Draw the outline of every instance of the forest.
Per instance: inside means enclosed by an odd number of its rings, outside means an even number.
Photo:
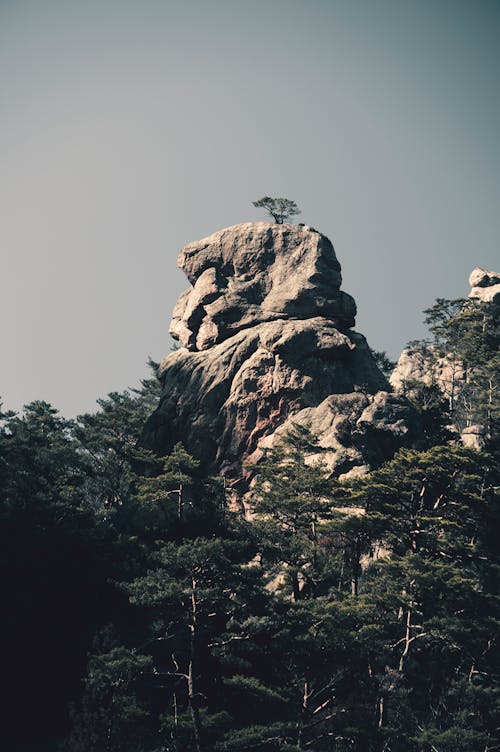
[[[141,430],[158,403],[161,386],[154,373],[135,390],[108,394],[93,412],[68,421],[46,402],[32,402],[21,413],[2,412],[0,428],[1,543],[4,749],[14,752],[487,752],[500,751],[500,504],[498,308],[484,302],[439,300],[426,313],[430,339],[410,345],[425,358],[459,363],[462,375],[448,395],[435,383],[408,382],[404,392],[417,411],[422,428],[420,441],[367,474],[340,483],[321,462],[307,459],[322,454],[314,433],[296,425],[262,460],[243,515],[232,503],[222,478],[209,476],[187,446],[177,445],[168,456],[159,457],[141,446]],[[461,445],[460,429],[475,424],[484,426],[484,445],[479,449]]]

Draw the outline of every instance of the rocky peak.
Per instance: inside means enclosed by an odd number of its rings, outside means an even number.
[[[375,362],[364,337],[353,330],[356,307],[352,297],[341,291],[341,270],[331,240],[311,227],[257,222],[232,226],[182,248],[178,261],[192,285],[175,306],[170,332],[183,346],[163,360],[160,371],[163,382],[161,403],[146,425],[143,444],[164,454],[179,440],[212,471],[224,474],[244,488],[252,475],[254,465],[275,432],[297,420],[318,430],[331,470],[337,474],[359,473],[391,456],[398,447],[411,441],[412,410],[405,399],[390,394],[390,387]]]
[[[190,351],[206,350],[234,335],[240,330],[279,319],[306,319],[318,316],[326,317],[342,329],[353,327],[356,308],[353,298],[340,290],[341,280],[341,269],[331,242],[327,237],[308,226],[260,222],[239,224],[219,231],[199,241],[186,245],[179,254],[178,264],[193,286],[181,296],[174,310],[170,334]]]

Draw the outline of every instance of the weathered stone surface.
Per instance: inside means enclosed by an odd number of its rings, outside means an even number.
[[[174,311],[170,334],[189,350],[205,350],[244,329],[262,322],[286,318],[307,318],[320,315],[328,318],[343,327],[353,327],[356,310],[353,298],[340,290],[341,278],[340,266],[329,238],[308,227],[259,222],[242,224],[227,228],[197,242],[186,245],[180,253],[178,261],[193,287],[180,298]]]
[[[261,439],[251,461],[258,462],[265,448],[273,447],[280,438],[295,424],[305,426],[319,437],[320,453],[308,455],[311,462],[320,461],[334,474],[342,478],[363,474],[380,465],[401,446],[409,446],[419,438],[418,421],[415,412],[408,402],[387,391],[380,391],[374,394],[358,392],[330,395],[317,406],[304,408],[289,418],[271,435]]]
[[[326,449],[331,470],[336,473],[363,472],[368,465],[379,464],[409,439],[404,423],[411,411],[405,399],[389,394],[387,381],[378,368],[364,337],[353,331],[355,302],[340,290],[340,267],[329,239],[309,227],[247,222],[224,230],[183,248],[178,261],[194,287],[180,297],[174,312],[171,332],[184,345],[161,363],[163,390],[160,405],[145,427],[144,444],[165,454],[179,440],[210,470],[226,474],[229,478],[249,480],[266,441],[295,421],[310,423]]]
[[[353,332],[339,332],[331,321],[319,316],[305,321],[283,320],[262,323],[240,332],[209,350],[192,352],[183,348],[169,355],[161,365],[161,374],[164,382],[162,403],[147,426],[148,444],[167,449],[176,441],[183,441],[193,454],[204,458],[208,465],[224,470],[240,465],[254,451],[260,438],[271,433],[291,415],[305,407],[319,405],[328,395],[349,393],[364,390],[375,392],[388,386],[378,369],[362,336]],[[367,400],[362,394],[354,394],[358,400]]]
[[[397,393],[404,393],[412,381],[418,381],[428,385],[434,384],[451,403],[456,403],[461,391],[467,384],[467,373],[462,363],[450,354],[438,359],[432,346],[404,349],[390,378],[391,385]],[[477,267],[471,273],[469,279],[471,289],[468,297],[486,303],[500,304],[500,274]],[[480,425],[473,425],[462,429],[461,421],[455,419],[448,428],[461,438],[462,444],[478,449],[483,448],[485,444],[486,428]]]
[[[390,379],[391,386],[397,391],[403,391],[407,383],[412,380],[421,381],[426,384],[436,383],[446,397],[453,391],[463,380],[466,374],[461,364],[455,360],[447,357],[436,359],[432,346],[424,348],[404,348]],[[483,302],[492,302],[500,305],[500,274],[477,267],[471,273],[469,279],[471,290],[468,297],[478,299]]]
[[[473,270],[469,278],[469,283],[472,287],[468,297],[477,298],[485,302],[493,302],[500,305],[500,275],[496,272],[485,270],[478,267]]]
[[[445,397],[449,397],[463,381],[465,373],[462,363],[455,359],[444,357],[436,358],[432,345],[421,348],[405,348],[402,353],[390,378],[390,384],[397,393],[404,392],[412,381],[419,381],[429,386],[433,384],[439,387]]]
[[[393,388],[397,391],[404,391],[408,382],[415,380],[422,381],[427,384],[431,383],[433,376],[430,368],[431,352],[431,348],[424,349],[408,347],[403,350],[391,375],[389,381]]]

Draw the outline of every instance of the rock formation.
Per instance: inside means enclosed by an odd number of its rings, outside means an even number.
[[[410,382],[421,382],[427,385],[435,385],[454,408],[454,416],[449,428],[459,436],[464,445],[480,450],[485,446],[487,433],[486,426],[475,422],[471,423],[471,418],[474,414],[474,403],[467,391],[470,386],[470,374],[459,359],[448,354],[436,358],[435,348],[431,345],[404,348],[389,381],[397,393],[405,392]],[[484,303],[493,304],[493,310],[497,313],[500,306],[500,274],[477,267],[469,275],[470,290],[468,298]],[[468,403],[468,408],[465,412],[456,408],[461,402]],[[461,400],[462,392],[465,396],[465,400]]]
[[[492,271],[488,271],[478,267],[473,270],[469,278],[469,283],[471,286],[471,290],[469,294],[469,298],[476,298],[484,302],[491,302],[500,305],[500,274]]]
[[[437,359],[431,345],[427,347],[408,347],[403,350],[390,379],[390,383],[397,392],[403,391],[406,383],[413,380],[421,381],[428,385],[435,384],[439,387],[445,396],[451,392],[452,388],[461,382],[465,375],[461,364],[455,361],[451,362],[446,357]],[[477,267],[471,273],[469,277],[469,283],[471,287],[468,297],[484,303],[493,303],[500,306],[500,274]]]
[[[233,479],[248,479],[263,444],[271,442],[274,432],[293,421],[309,424],[320,436],[333,472],[344,474],[361,471],[390,457],[397,447],[411,440],[413,415],[407,401],[391,394],[389,385],[375,363],[364,337],[352,330],[356,309],[353,298],[341,290],[341,270],[330,240],[311,227],[258,222],[235,225],[185,247],[179,254],[179,264],[193,286],[180,297],[174,311],[170,332],[182,345],[162,362],[160,371],[164,386],[159,407],[146,425],[144,444],[164,454],[176,441],[182,441],[190,452],[201,459],[207,469],[223,473]]]
[[[227,339],[239,331],[261,323],[284,319],[306,319],[321,315],[341,327],[353,327],[356,308],[352,297],[340,291],[341,277],[340,268],[332,244],[325,236],[306,226],[279,225],[261,222],[241,224],[222,230],[205,239],[185,246],[179,256],[178,263],[193,286],[181,296],[174,310],[170,334],[188,349],[196,351],[205,350]]]

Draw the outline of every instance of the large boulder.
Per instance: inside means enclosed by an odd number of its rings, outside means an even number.
[[[319,452],[307,454],[307,462],[319,461],[332,473],[341,479],[367,473],[372,467],[377,467],[404,445],[409,446],[420,439],[418,420],[415,411],[407,401],[390,392],[382,391],[373,394],[355,391],[350,393],[332,394],[316,406],[304,408],[291,416],[273,433],[260,440],[257,448],[250,460],[257,464],[265,449],[274,447],[285,434],[295,425],[306,427],[319,438],[318,444]]]
[[[409,442],[411,433],[401,424],[414,418],[406,400],[389,394],[390,387],[374,360],[364,337],[352,330],[356,308],[352,298],[340,290],[341,278],[340,267],[330,240],[311,227],[260,223],[245,223],[218,232],[201,241],[187,245],[179,254],[179,264],[193,286],[177,302],[170,331],[182,346],[163,360],[160,369],[163,387],[160,405],[146,425],[142,443],[164,454],[178,441],[182,441],[190,452],[202,460],[206,469],[248,482],[263,446],[281,427],[307,420],[325,442],[332,433],[336,443],[329,448],[330,467],[336,474],[357,471],[387,459],[401,445]]]
[[[435,385],[439,388],[445,398],[449,398],[457,387],[463,384],[466,373],[462,363],[455,358],[451,358],[446,356],[438,357],[434,347],[430,345],[408,347],[403,350],[390,377],[390,384],[397,393],[405,393],[412,390],[412,382],[421,382],[427,386]]]
[[[353,298],[340,290],[341,270],[332,245],[327,237],[309,227],[258,222],[241,224],[219,231],[208,237],[185,246],[179,254],[178,264],[193,286],[179,300],[174,310],[170,334],[189,350],[205,350],[244,329],[266,321],[288,318],[302,319],[317,316],[324,316],[344,327],[353,327],[356,310]]]

